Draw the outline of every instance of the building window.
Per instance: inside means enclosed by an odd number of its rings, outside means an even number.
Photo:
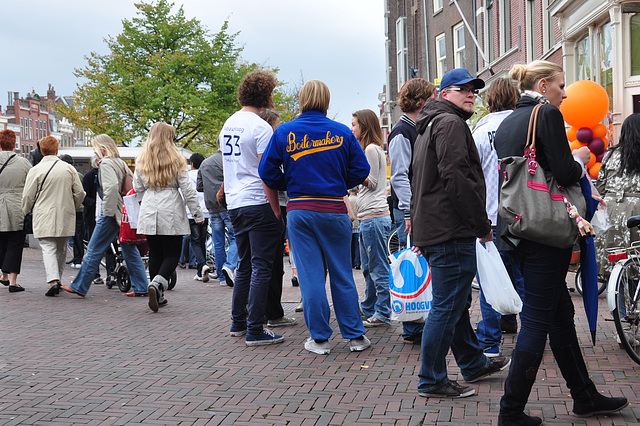
[[[495,41],[494,34],[495,28],[493,12],[494,14],[493,0],[485,0],[485,18],[486,25],[485,50],[489,63],[495,59],[495,52],[494,45]]]
[[[433,0],[433,4],[434,14],[438,12],[443,9],[444,1],[445,0]]]
[[[447,71],[446,60],[446,50],[445,35],[441,34],[436,36],[435,41],[436,52],[437,68],[437,77],[442,78]]]
[[[408,80],[409,76],[408,51],[408,38],[407,17],[399,17],[396,22],[396,33],[397,67],[397,86],[399,91],[404,83]]]
[[[33,120],[32,118],[28,118],[29,122],[28,126],[29,134],[29,139],[32,140],[33,140],[34,136],[33,127]]]
[[[600,27],[598,32],[599,42],[599,56],[600,60],[599,69],[600,80],[599,82],[605,89],[609,98],[609,104],[613,106],[613,61],[612,38],[612,30],[611,25],[609,22]]]
[[[576,51],[576,80],[587,80],[591,79],[591,47],[590,38],[588,35],[577,41],[575,45]]]
[[[640,75],[640,14],[636,14],[631,17],[630,22],[630,28],[631,36],[630,45],[631,51],[629,52],[631,56],[631,75],[636,76]]]
[[[536,24],[535,1],[526,1],[525,9],[526,8],[525,14],[527,23],[526,28],[526,37],[527,41],[526,45],[527,55],[527,61],[529,62],[533,60],[538,57],[536,53],[536,42],[535,38],[536,34],[536,29],[539,28]]]
[[[511,41],[511,0],[500,0],[500,7],[499,11],[500,17],[500,27],[499,31],[500,35],[500,54],[504,53],[509,50],[512,46]]]
[[[465,51],[464,23],[460,23],[453,28],[454,40],[454,64],[455,68],[466,68]]]
[[[543,36],[544,50],[545,52],[551,50],[555,45],[557,41],[555,33],[556,25],[556,20],[551,14],[549,5],[553,0],[543,0],[542,9],[543,25]]]

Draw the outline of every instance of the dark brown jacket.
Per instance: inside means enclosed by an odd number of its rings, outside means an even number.
[[[412,190],[411,211],[413,244],[420,247],[438,244],[454,239],[469,237],[484,237],[489,234],[491,227],[485,208],[486,189],[480,159],[470,129],[465,122],[472,115],[445,99],[429,99],[418,115],[417,128],[419,135],[415,143],[412,165]]]

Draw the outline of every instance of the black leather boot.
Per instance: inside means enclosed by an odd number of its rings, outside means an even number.
[[[589,417],[593,415],[614,413],[619,411],[628,405],[627,399],[623,397],[606,397],[598,392],[594,384],[589,377],[588,373],[580,347],[576,341],[569,345],[556,347],[552,347],[552,351],[573,398],[574,401],[573,412],[577,417]]]
[[[524,409],[528,400],[542,358],[538,354],[521,351],[514,351],[512,357],[511,366],[505,384],[505,392],[500,402],[500,412],[498,420],[498,426],[537,426],[543,423],[540,417],[529,416],[524,413]]]

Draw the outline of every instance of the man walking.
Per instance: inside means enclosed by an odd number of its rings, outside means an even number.
[[[413,244],[419,247],[431,267],[433,301],[425,324],[422,341],[422,364],[419,374],[418,394],[425,397],[465,397],[475,394],[475,389],[448,379],[445,359],[450,347],[466,382],[473,383],[506,368],[511,360],[497,356],[490,360],[483,354],[470,322],[471,284],[476,272],[476,236],[485,241],[492,239],[490,223],[485,210],[485,185],[479,156],[470,130],[466,123],[473,113],[476,93],[485,85],[483,80],[472,77],[468,70],[459,67],[446,73],[441,80],[441,91],[439,99],[429,99],[418,115],[417,128],[419,135],[414,146],[411,213]]]
[[[198,170],[196,190],[204,193],[205,205],[209,213],[215,258],[215,266],[221,286],[234,287],[235,272],[238,261],[234,230],[226,208],[218,203],[216,196],[224,180],[223,169],[222,151],[218,150],[217,152],[203,161]],[[228,236],[229,243],[227,252],[225,245],[225,236]]]

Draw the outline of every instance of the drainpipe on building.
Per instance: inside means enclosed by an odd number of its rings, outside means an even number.
[[[426,13],[427,14],[426,4],[426,0],[423,0],[423,14],[424,22],[425,44],[425,59],[426,79],[431,81],[430,75],[429,52],[429,46],[428,29]]]
[[[473,33],[476,38],[477,36],[477,18],[476,9],[477,5],[476,0],[472,0],[472,8],[474,16],[473,23],[474,21],[474,29]],[[475,49],[474,62],[475,70],[479,70],[478,57],[478,49],[476,45]]]
[[[490,64],[475,35],[470,26],[459,5],[457,0],[453,0],[453,4],[454,3],[460,15],[467,30],[470,34],[478,50],[485,62],[485,63]],[[492,76],[494,73],[490,65],[489,66],[489,71]]]

